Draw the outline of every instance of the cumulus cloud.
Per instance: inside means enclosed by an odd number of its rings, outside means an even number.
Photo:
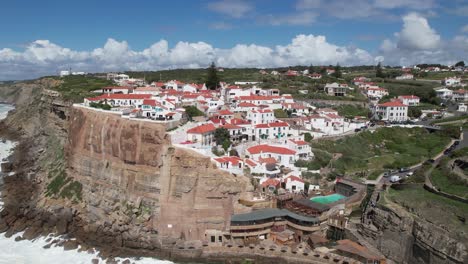
[[[425,50],[434,49],[438,47],[440,43],[440,35],[437,34],[435,30],[431,28],[426,18],[423,17],[416,13],[411,13],[403,17],[403,22],[404,22],[402,31],[398,35],[399,40],[398,42],[398,46],[403,49],[416,50]]]
[[[383,41],[379,49],[379,55],[385,59],[385,64],[396,65],[401,65],[405,66],[420,63],[440,63],[450,65],[464,58],[468,57],[468,37],[462,35],[456,36],[450,40],[442,40],[440,36],[435,30],[431,28],[426,18],[419,14],[415,13],[410,13],[402,18],[403,22],[403,26],[400,32],[395,33],[393,39],[388,38]]]
[[[155,70],[171,68],[196,68],[207,67],[212,60],[222,67],[276,67],[293,65],[328,64],[354,65],[359,64],[374,64],[374,58],[370,53],[362,49],[352,47],[340,46],[328,42],[325,36],[305,35],[297,35],[289,44],[269,47],[252,44],[239,44],[229,49],[216,48],[205,42],[178,42],[171,48],[166,40],[161,40],[140,51],[133,50],[126,41],[119,41],[111,38],[107,40],[103,47],[88,51],[75,51],[45,40],[34,41],[22,51],[16,51],[8,48],[0,49],[0,79],[18,79],[33,78],[45,75],[55,74],[60,70],[71,68],[76,71],[96,72],[132,70]]]
[[[410,8],[420,10],[432,8],[436,5],[434,0],[394,0],[390,1],[386,0],[375,0],[374,2],[374,6],[378,8],[388,9],[401,8]]]
[[[468,33],[468,24],[464,26],[461,28],[461,30],[462,32],[467,33]]]
[[[244,1],[238,0],[239,1],[233,0],[223,0],[221,1],[213,2],[208,4],[208,9],[209,9],[216,12],[236,18],[240,18],[244,16],[249,12],[253,10],[253,6],[249,3]]]

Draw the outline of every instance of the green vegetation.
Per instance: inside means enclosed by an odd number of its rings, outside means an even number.
[[[462,220],[468,216],[468,204],[450,199],[427,191],[420,185],[397,190],[391,188],[385,195],[385,199],[389,200],[398,204],[405,208],[409,209],[409,211],[439,226],[443,226],[445,230],[452,233],[462,239],[466,239],[465,235],[468,230],[468,226]]]
[[[281,109],[274,109],[274,114],[275,118],[288,118],[288,113],[285,111]]]
[[[419,118],[422,114],[422,113],[421,109],[417,107],[411,106],[412,107],[408,107],[408,116],[411,118]]]
[[[374,178],[381,172],[386,169],[396,169],[402,167],[408,167],[416,164],[426,159],[431,158],[442,151],[446,145],[450,142],[450,138],[442,132],[430,133],[421,128],[409,128],[394,127],[390,128],[381,128],[373,132],[365,131],[357,135],[348,137],[334,141],[325,139],[313,141],[314,153],[316,149],[324,150],[330,153],[340,153],[343,155],[338,160],[334,161],[332,167],[340,174],[356,174],[360,176]]]
[[[376,69],[376,77],[381,78],[385,78],[385,75],[382,70],[381,63],[379,62]]]
[[[105,110],[111,110],[112,107],[111,106],[107,104],[99,103],[92,102],[88,105],[90,105],[90,107],[99,108]]]
[[[60,79],[64,82],[57,87],[51,88],[61,93],[62,97],[66,100],[69,100],[75,103],[82,102],[85,97],[92,97],[97,95],[91,91],[102,89],[103,87],[113,85],[112,82],[105,79],[89,76],[65,76]]]
[[[313,138],[311,134],[307,132],[308,133],[304,133],[304,141],[311,143],[309,142],[311,142]]]
[[[356,116],[361,116],[368,117],[370,114],[370,110],[367,108],[361,106],[353,105],[339,105],[339,106],[335,108],[338,112],[338,114],[347,118],[353,118]]]
[[[436,83],[430,82],[421,81],[403,80],[396,80],[386,79],[384,80],[377,80],[377,84],[382,87],[388,89],[389,95],[382,98],[382,102],[388,101],[391,98],[397,97],[401,95],[415,95],[420,97],[422,103],[427,103],[435,105],[440,105],[440,99],[436,97],[436,94],[434,88],[441,85]]]
[[[325,151],[316,149],[318,150],[313,150],[314,156],[315,157],[311,160],[298,160],[295,162],[295,166],[300,167],[305,167],[309,170],[318,170],[322,168],[327,166],[332,158],[331,154]]]
[[[441,191],[459,196],[464,198],[468,198],[468,182],[462,179],[457,175],[451,171],[449,163],[449,157],[444,157],[440,162],[438,166],[432,170],[430,177],[431,177],[431,181],[434,186]]]
[[[436,120],[430,123],[432,124],[436,124],[448,122],[457,121],[461,121],[463,120],[468,121],[468,114],[463,114],[465,115],[458,116],[454,116],[437,120]]]
[[[192,120],[193,117],[202,116],[204,116],[204,113],[200,111],[197,107],[193,106],[184,106],[185,112],[190,120]]]
[[[212,63],[208,69],[206,70],[208,71],[207,76],[205,83],[207,88],[213,90],[214,90],[217,88],[218,88],[220,80],[218,76],[217,75],[217,70],[215,65],[213,61]]]

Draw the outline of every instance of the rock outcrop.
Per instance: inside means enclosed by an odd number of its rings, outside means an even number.
[[[230,220],[230,215],[243,208],[237,203],[240,194],[249,188],[249,181],[241,176],[236,177],[216,168],[209,158],[187,149],[176,148],[171,145],[169,136],[165,131],[165,127],[157,123],[124,119],[117,115],[101,112],[80,107],[73,107],[70,112],[69,129],[69,140],[67,145],[68,175],[83,185],[82,196],[86,207],[83,211],[91,221],[101,224],[107,222],[114,224],[120,221],[132,221],[156,232],[159,236],[174,239],[204,239],[206,229],[225,230]]]
[[[387,257],[392,260],[398,263],[428,263],[437,264],[448,263],[459,264],[468,262],[467,240],[463,241],[457,240],[443,229],[423,219],[414,216],[403,210],[392,209],[385,206],[379,205],[373,209],[373,215],[372,226],[362,225],[359,231],[364,237]]]

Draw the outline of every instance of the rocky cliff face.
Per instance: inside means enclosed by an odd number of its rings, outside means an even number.
[[[146,230],[154,230],[161,238],[204,239],[205,230],[210,229],[224,230],[227,226],[231,214],[243,208],[237,203],[240,194],[248,188],[249,182],[245,177],[236,177],[217,169],[210,159],[189,150],[174,148],[170,143],[170,139],[162,125],[156,123],[123,119],[120,116],[77,107],[70,110],[69,129],[69,138],[67,146],[68,174],[83,185],[82,193],[84,208],[83,213],[88,214],[87,218],[98,223],[131,220]]]
[[[408,213],[402,210],[392,209],[380,205],[374,209],[373,218],[373,224],[378,230],[365,226],[361,226],[360,233],[387,257],[399,263],[432,263],[436,264],[449,263],[468,263],[468,258],[467,247],[468,241],[460,241],[453,238],[449,233],[433,224],[423,219],[415,217]]]

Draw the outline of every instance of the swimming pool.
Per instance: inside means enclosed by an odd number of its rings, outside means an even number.
[[[342,195],[336,193],[334,194],[333,194],[325,196],[318,196],[310,198],[311,201],[316,202],[322,204],[328,204],[333,203],[346,197]]]

